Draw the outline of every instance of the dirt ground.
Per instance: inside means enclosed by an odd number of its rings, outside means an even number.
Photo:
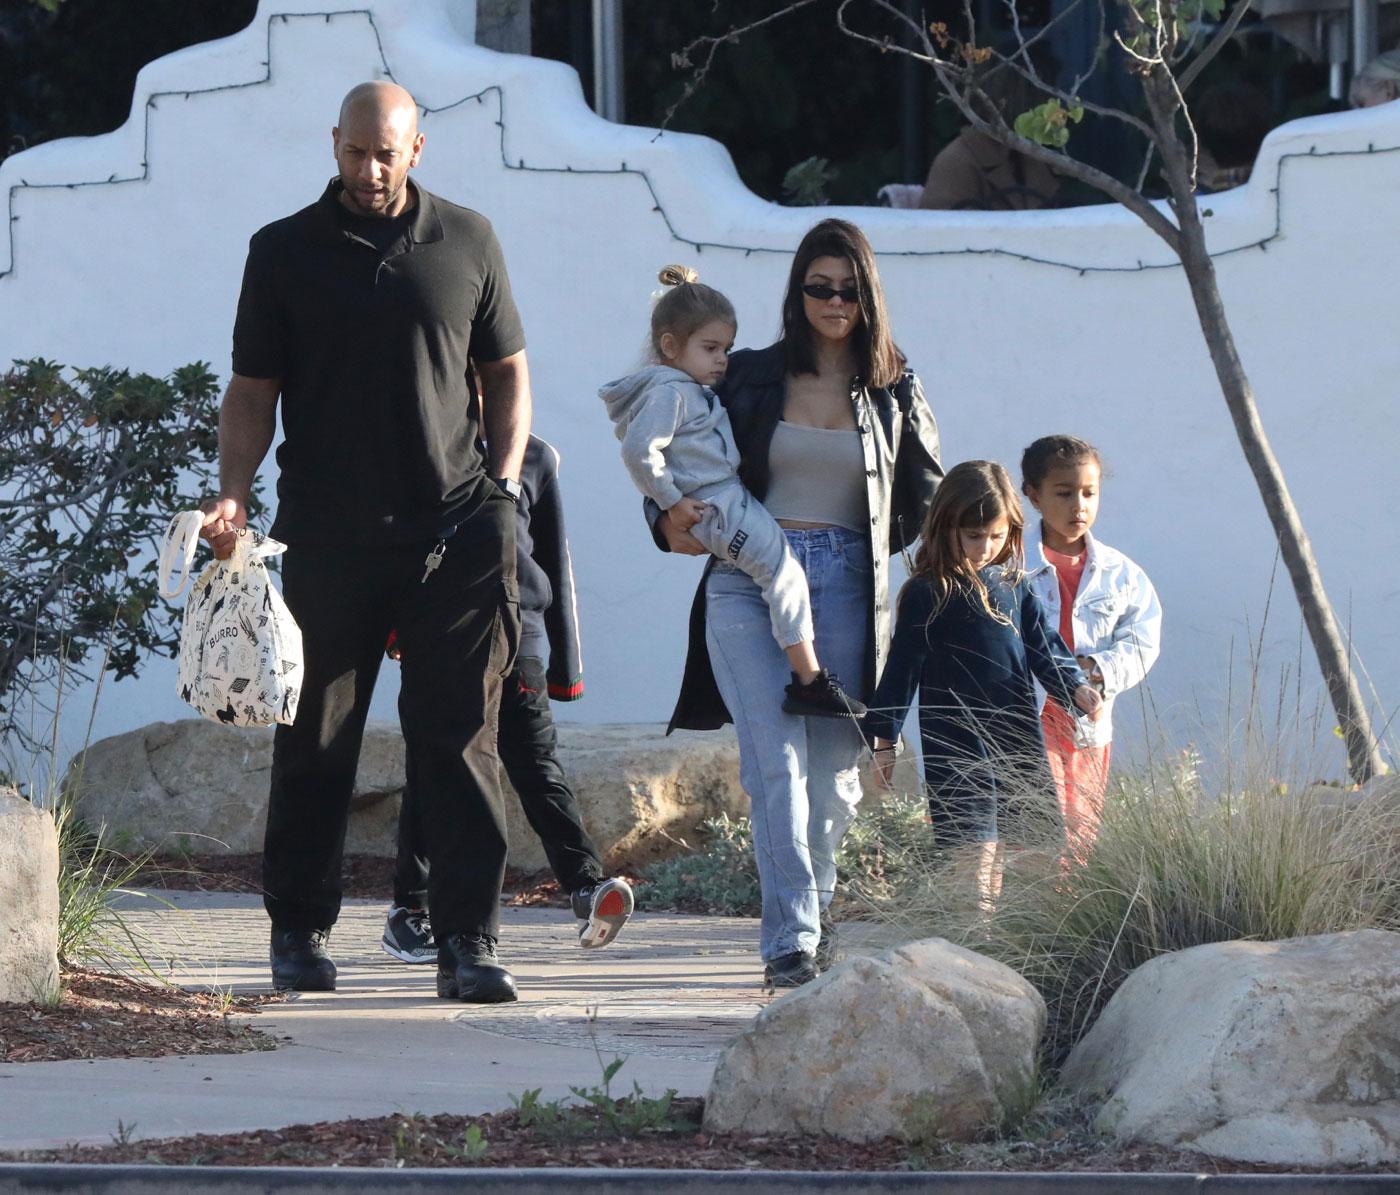
[[[79,1059],[154,1057],[169,1055],[233,1053],[276,1048],[276,1038],[230,1019],[257,1013],[261,1005],[280,999],[273,995],[227,997],[220,993],[196,992],[91,970],[71,969],[63,973],[63,991],[59,1002],[51,1007],[44,1004],[0,1004],[0,1062],[14,1063]]]
[[[238,1166],[473,1167],[626,1167],[665,1169],[774,1170],[1093,1171],[1200,1173],[1302,1173],[1290,1169],[1223,1164],[1197,1155],[1155,1148],[1116,1149],[1078,1127],[1052,1131],[1039,1139],[967,1146],[915,1145],[888,1140],[861,1145],[819,1136],[772,1136],[706,1133],[701,1126],[702,1100],[678,1099],[671,1104],[668,1126],[618,1134],[605,1125],[597,1109],[576,1113],[549,1128],[523,1124],[517,1110],[474,1118],[451,1115],[359,1119],[227,1135],[205,1135],[159,1141],[115,1140],[109,1145],[0,1155],[6,1161]]]

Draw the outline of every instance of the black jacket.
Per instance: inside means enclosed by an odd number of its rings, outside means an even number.
[[[528,442],[520,479],[522,491],[517,507],[516,542],[522,633],[519,654],[548,659],[547,678],[549,697],[562,701],[578,700],[584,693],[574,580],[558,481],[559,454],[553,446],[532,434]]]
[[[872,623],[860,692],[871,693],[882,670],[888,649],[890,613],[887,557],[914,544],[942,473],[936,424],[917,376],[909,369],[892,388],[870,388],[854,378],[851,396],[865,451],[869,524],[875,566],[871,577]],[[780,420],[785,399],[786,351],[782,341],[761,350],[742,350],[732,355],[725,380],[715,387],[730,416],[741,458],[740,478],[751,493],[762,502],[769,483],[768,453],[774,429]],[[705,639],[705,591],[711,560],[700,583],[690,614],[688,653],[680,693],[668,729],[719,729],[731,719],[716,685]],[[652,503],[646,511],[659,547],[668,550],[654,526],[659,512]]]
[[[1029,580],[996,566],[981,571],[990,604],[1005,621],[990,617],[967,589],[956,589],[940,607],[933,585],[925,577],[911,580],[901,595],[890,658],[862,725],[866,735],[896,741],[916,692],[925,781],[941,800],[976,799],[1000,790],[1031,792],[1049,785],[1035,684],[1037,679],[1064,709],[1074,711],[1073,693],[1087,681],[1074,656],[1051,623]]]

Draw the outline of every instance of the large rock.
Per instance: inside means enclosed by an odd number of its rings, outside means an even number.
[[[169,723],[157,723],[94,743],[68,767],[76,791],[76,813],[92,825],[106,825],[110,844],[120,849],[181,850],[196,854],[247,854],[261,851],[266,818],[272,750],[271,728],[238,728],[197,719]],[[371,724],[365,734],[346,849],[352,853],[392,854],[398,801],[404,782],[402,742],[394,728]]]
[[[1106,1099],[1098,1124],[1120,1138],[1188,1148],[1228,1159],[1302,1166],[1386,1165],[1400,1162],[1400,934],[1369,930],[1269,942],[1235,941],[1196,947],[1154,959],[1130,975],[1069,1059],[1061,1080],[1067,1085]]]
[[[106,824],[115,841],[136,848],[181,849],[196,853],[255,853],[263,847],[273,732],[193,720],[156,724],[90,745],[85,758],[70,765],[70,775],[80,780],[78,810],[87,821]],[[737,749],[732,734],[679,732],[666,738],[663,725],[560,725],[559,755],[581,805],[586,825],[610,868],[634,866],[674,850],[673,838],[694,838],[699,823],[722,812],[736,817],[748,811],[738,780]],[[397,726],[373,723],[367,728],[359,765],[346,848],[347,852],[392,857],[404,772],[404,745]],[[511,866],[530,871],[544,869],[548,862],[509,785],[505,787]]]
[[[1022,1103],[1033,1086],[1035,1054],[1047,1018],[1043,999],[1025,979],[1004,965],[940,939],[928,939],[870,957],[847,960],[812,983],[770,1004],[720,1058],[706,1101],[705,1126],[713,1131],[742,1130],[757,1133],[824,1133],[856,1142],[886,1137],[968,1139]]]
[[[50,998],[58,991],[59,863],[57,836],[52,816],[28,803],[12,789],[0,788],[0,1002],[31,1002]]]

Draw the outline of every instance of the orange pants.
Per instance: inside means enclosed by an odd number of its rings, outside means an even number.
[[[1041,719],[1049,763],[1056,787],[1069,849],[1072,855],[1082,859],[1092,846],[1099,827],[1110,762],[1111,744],[1098,747],[1076,747],[1073,740],[1075,718],[1053,700],[1047,700],[1042,710]]]

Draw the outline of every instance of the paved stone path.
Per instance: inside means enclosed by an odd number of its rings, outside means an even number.
[[[108,1140],[122,1123],[142,1138],[251,1129],[399,1112],[489,1112],[511,1107],[511,1095],[540,1087],[547,1099],[601,1081],[601,1060],[627,1059],[616,1080],[621,1089],[703,1095],[721,1048],[772,998],[761,990],[756,925],[751,919],[638,914],[615,944],[597,952],[578,948],[575,921],[565,910],[503,908],[500,952],[520,983],[521,1000],[512,1006],[472,1007],[436,998],[433,966],[407,966],[377,949],[386,906],[381,902],[348,902],[331,941],[340,976],[336,993],[299,995],[252,1018],[259,1029],[289,1040],[276,1051],[176,1058],[0,1064],[0,1150]],[[268,990],[267,921],[258,897],[221,894],[165,894],[131,902],[125,915],[151,945],[152,961],[182,985],[215,985],[241,992]]]
[[[577,946],[575,919],[564,909],[502,909],[501,956],[517,977],[522,1000],[512,1005],[473,1007],[442,1001],[434,1005],[448,1021],[502,1036],[618,1053],[714,1062],[725,1044],[771,999],[758,982],[763,967],[755,952],[757,927],[750,919],[638,914],[613,946],[587,952]],[[153,945],[152,956],[180,984],[216,985],[237,992],[267,991],[267,922],[257,898],[176,894],[174,909],[136,902],[126,916]],[[348,903],[332,938],[331,951],[339,970],[337,998],[390,1013],[397,1002],[435,995],[433,965],[408,966],[384,954],[378,946],[385,910],[383,902]]]

